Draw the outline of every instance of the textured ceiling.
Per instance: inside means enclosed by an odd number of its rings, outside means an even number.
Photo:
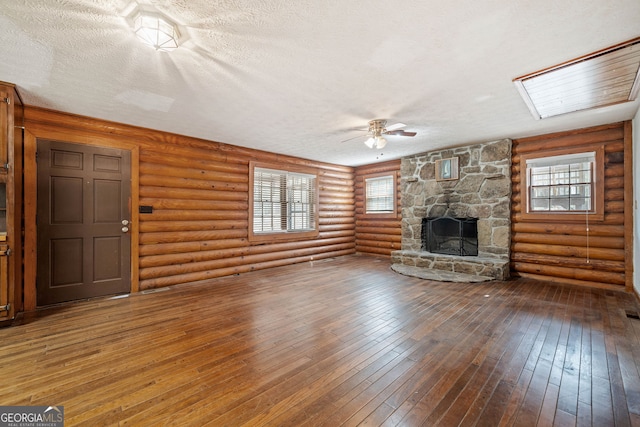
[[[171,53],[157,52],[137,40],[127,18],[133,3],[119,0],[0,0],[0,80],[16,83],[27,104],[315,160],[347,165],[367,164],[446,147],[567,130],[631,119],[639,107],[639,101],[535,121],[511,80],[515,78],[633,38],[640,35],[640,0],[461,0],[457,1],[319,0],[163,0],[140,1],[141,7],[158,11],[178,23],[183,37],[181,46]],[[363,144],[364,138],[340,142],[358,135],[356,129],[366,129],[368,120],[380,118],[407,124],[406,130],[419,132],[415,138],[388,137],[389,143],[383,150],[370,150]]]

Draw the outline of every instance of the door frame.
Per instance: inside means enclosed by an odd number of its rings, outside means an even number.
[[[32,311],[36,309],[37,244],[37,165],[36,161],[37,139],[43,139],[108,148],[113,148],[131,151],[131,182],[129,208],[131,215],[130,235],[131,239],[131,275],[130,280],[131,286],[130,293],[139,292],[139,212],[137,208],[139,204],[139,146],[110,135],[77,129],[60,128],[35,122],[27,124],[24,137],[24,228],[24,311]]]

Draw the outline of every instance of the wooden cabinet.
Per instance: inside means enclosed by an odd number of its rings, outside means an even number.
[[[22,261],[21,257],[22,251],[21,241],[22,231],[21,227],[22,203],[22,152],[23,130],[23,108],[21,100],[16,88],[13,84],[0,82],[0,324],[5,324],[15,317],[16,312],[22,310]]]

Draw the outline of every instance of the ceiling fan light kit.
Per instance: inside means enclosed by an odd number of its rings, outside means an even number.
[[[363,143],[370,149],[381,149],[385,147],[388,141],[381,135],[407,136],[412,137],[416,135],[416,132],[408,132],[399,130],[407,125],[403,123],[397,123],[392,125],[387,128],[386,125],[387,121],[385,120],[378,119],[369,121],[369,127],[367,132],[369,136]]]
[[[381,149],[385,147],[388,141],[381,135],[387,135],[409,137],[414,137],[417,133],[408,131],[400,130],[406,126],[404,123],[397,123],[386,127],[387,120],[376,119],[369,121],[369,126],[366,132],[368,137],[363,143],[370,149]],[[362,137],[361,135],[341,141],[344,142],[349,141],[353,139]]]
[[[376,136],[378,137],[370,137],[364,142],[366,146],[372,149],[374,148],[381,149],[385,147],[387,143],[387,140],[381,136]]]

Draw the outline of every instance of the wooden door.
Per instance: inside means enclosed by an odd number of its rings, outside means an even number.
[[[131,166],[130,151],[124,150],[43,140],[37,142],[38,181],[37,186],[37,302],[39,306],[68,301],[129,292],[131,271],[129,221],[130,180]]]

